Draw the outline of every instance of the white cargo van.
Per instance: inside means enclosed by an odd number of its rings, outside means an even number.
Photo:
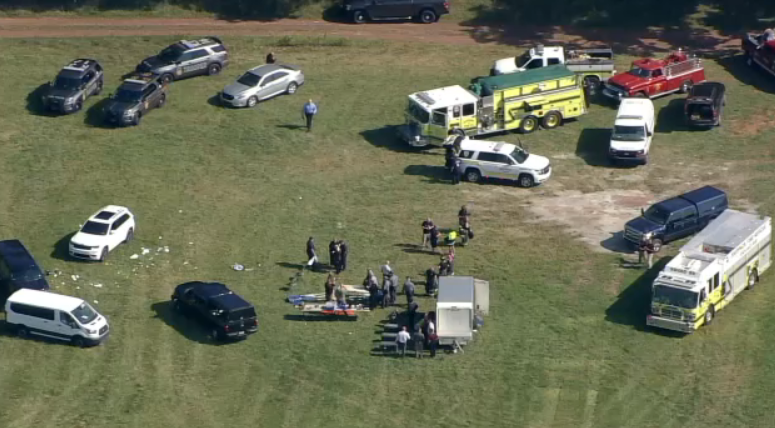
[[[621,162],[632,162],[644,165],[648,163],[649,152],[655,125],[654,105],[649,98],[625,98],[620,103],[611,137],[609,151],[609,157],[614,163]]]
[[[21,289],[9,297],[5,306],[7,326],[19,336],[23,338],[34,335],[70,342],[77,346],[97,345],[106,339],[109,333],[109,328],[106,318],[100,314],[88,303],[81,299],[48,292],[29,289]]]

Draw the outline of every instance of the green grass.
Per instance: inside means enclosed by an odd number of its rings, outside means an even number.
[[[5,427],[395,427],[399,426],[534,427],[770,427],[775,375],[773,333],[774,277],[766,273],[759,288],[720,313],[713,326],[683,338],[641,330],[649,287],[642,271],[620,269],[618,254],[596,252],[550,222],[536,222],[522,204],[571,190],[597,193],[611,188],[673,192],[706,182],[726,188],[734,204],[746,199],[768,214],[774,212],[771,109],[773,86],[767,76],[746,70],[735,61],[707,64],[708,76],[728,84],[729,99],[723,128],[704,133],[675,130],[676,120],[661,112],[651,166],[634,171],[591,166],[575,154],[583,130],[610,127],[614,110],[594,104],[590,114],[559,129],[520,137],[534,152],[552,157],[556,175],[543,187],[528,190],[499,185],[450,185],[435,178],[444,158],[437,152],[403,152],[384,126],[400,123],[407,93],[462,82],[488,70],[492,60],[513,52],[513,47],[458,47],[454,56],[421,45],[346,41],[288,38],[230,38],[233,62],[219,77],[190,79],[172,84],[167,106],[147,116],[140,127],[114,130],[93,125],[99,100],[88,100],[85,113],[53,118],[28,112],[26,98],[70,59],[87,54],[102,59],[108,74],[107,93],[118,85],[118,76],[174,38],[137,37],[67,40],[5,40],[0,45],[0,238],[21,238],[45,268],[66,273],[51,280],[57,292],[88,298],[111,320],[112,336],[104,346],[83,350],[64,345],[0,336],[0,419]],[[456,273],[475,275],[491,282],[491,316],[466,353],[419,361],[370,356],[377,327],[388,311],[365,314],[356,322],[303,322],[283,319],[296,311],[282,300],[295,269],[280,265],[303,262],[305,240],[312,234],[322,249],[335,236],[350,241],[352,267],[341,276],[346,283],[360,283],[366,271],[390,259],[401,276],[416,275],[438,260],[434,256],[404,252],[398,245],[419,242],[421,220],[430,214],[442,226],[455,224],[458,206],[473,202],[473,224],[477,234],[472,246],[458,251]],[[166,303],[175,284],[195,279],[224,281],[259,307],[262,331],[243,343],[214,347],[197,324],[172,317]],[[283,60],[303,66],[308,80],[296,96],[279,97],[252,110],[221,109],[207,100],[245,69],[260,63],[270,47]],[[64,261],[56,247],[91,213],[108,202],[131,206],[138,218],[137,240],[115,251],[105,265]],[[300,110],[307,97],[319,102],[320,112],[313,134],[290,128],[301,124]],[[320,292],[326,275],[307,273],[296,291]],[[144,247],[151,248],[153,259],[129,260]],[[604,150],[606,142],[581,140],[586,149]],[[256,270],[235,273],[230,267],[236,261]],[[616,180],[641,173],[640,182]],[[421,309],[432,308],[430,299],[420,298]],[[677,96],[655,102],[665,108]],[[170,254],[153,255],[165,244]],[[674,102],[666,112],[680,113]]]

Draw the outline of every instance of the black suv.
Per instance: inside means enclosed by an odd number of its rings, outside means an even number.
[[[19,240],[6,240],[0,242],[0,301],[5,301],[5,299],[16,291],[22,288],[28,288],[38,290],[48,290],[49,286],[40,268],[32,256]]]
[[[165,84],[177,79],[200,75],[215,75],[228,65],[229,59],[227,50],[220,39],[216,37],[210,36],[197,40],[181,40],[165,48],[159,54],[145,59],[136,67],[136,71],[142,73],[149,72],[160,75]]]
[[[111,94],[107,104],[104,108],[104,121],[120,126],[139,125],[142,118],[152,109],[162,107],[166,102],[167,87],[159,76],[149,73],[144,73],[125,79],[118,89],[115,95]]]
[[[63,68],[57,75],[54,81],[45,88],[41,98],[43,104],[47,110],[59,112],[66,114],[76,112],[82,109],[84,101],[92,95],[97,95],[102,91],[104,79],[103,67],[95,59],[76,59]]]
[[[211,331],[211,335],[214,340],[237,339],[243,339],[258,331],[258,321],[255,309],[251,304],[233,292],[223,284],[213,282],[209,283],[196,281],[185,283],[177,286],[171,298],[174,309],[182,314],[194,316],[202,321]]]
[[[449,0],[344,0],[342,6],[345,12],[354,22],[359,24],[364,23],[369,20],[386,20],[415,19],[420,22],[428,24],[436,22],[441,15],[448,14],[450,10]]]

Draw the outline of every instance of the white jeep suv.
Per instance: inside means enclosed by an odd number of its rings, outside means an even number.
[[[131,241],[134,235],[135,227],[135,218],[128,208],[114,205],[110,205],[103,208],[89,218],[77,233],[71,238],[69,246],[69,254],[74,258],[104,261],[110,251],[116,248],[119,244]]]
[[[548,158],[530,153],[526,150],[513,144],[480,140],[474,140],[464,137],[459,143],[459,150],[458,155],[463,164],[464,176],[467,181],[476,182],[483,178],[492,178],[514,180],[522,187],[532,187],[545,181],[551,176],[551,166]]]

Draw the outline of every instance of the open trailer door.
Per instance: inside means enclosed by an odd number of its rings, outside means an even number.
[[[475,279],[474,282],[475,305],[475,309],[477,314],[485,315],[489,315],[489,282],[484,280]]]

